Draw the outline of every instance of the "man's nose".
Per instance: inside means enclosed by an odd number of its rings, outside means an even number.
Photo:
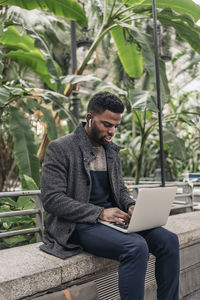
[[[110,136],[114,136],[116,128],[113,126],[113,127],[108,129],[108,133]]]

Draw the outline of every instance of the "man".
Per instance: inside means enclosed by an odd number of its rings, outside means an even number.
[[[117,127],[120,123],[121,117],[124,110],[124,106],[120,99],[111,93],[103,92],[93,96],[88,105],[86,123],[80,124],[72,134],[60,138],[52,142],[47,149],[41,183],[42,199],[44,207],[47,213],[45,218],[46,238],[42,250],[62,258],[78,253],[81,247],[86,251],[96,255],[120,261],[119,272],[119,292],[122,300],[142,300],[144,296],[144,284],[149,251],[156,256],[155,274],[158,286],[157,295],[158,300],[178,300],[179,272],[179,246],[177,236],[161,227],[136,233],[126,234],[99,223],[98,219],[115,222],[123,224],[128,222],[134,208],[134,202],[129,196],[121,175],[119,148],[111,141]]]

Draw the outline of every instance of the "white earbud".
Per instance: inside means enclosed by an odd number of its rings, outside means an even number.
[[[91,118],[90,120],[89,118],[89,126],[91,129],[92,122]]]

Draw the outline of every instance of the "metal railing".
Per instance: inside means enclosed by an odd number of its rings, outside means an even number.
[[[200,182],[193,182],[193,187],[194,201],[195,201],[199,203],[200,203]]]
[[[37,233],[36,238],[38,242],[42,240],[44,233],[44,212],[42,204],[40,198],[41,190],[34,190],[30,191],[26,191],[6,192],[0,192],[0,198],[9,197],[14,198],[12,197],[27,196],[36,196],[36,209],[27,209],[15,211],[5,212],[0,212],[0,220],[1,218],[17,216],[31,215],[36,214],[36,228],[31,228],[20,230],[9,231],[0,233],[0,238],[10,237],[12,236],[28,234],[33,233]],[[166,186],[177,186],[177,193],[171,210],[175,211],[179,209],[185,209],[185,211],[193,211],[193,191],[192,186],[185,182],[166,182]],[[133,184],[133,181],[127,180],[125,182],[128,189],[129,193],[133,198],[137,198],[137,189],[144,187],[160,187],[160,182],[151,181],[146,182],[142,182],[142,184],[137,185]]]
[[[0,219],[10,217],[17,216],[32,215],[36,215],[36,227],[26,229],[10,231],[0,233],[0,238],[10,237],[18,235],[21,235],[33,233],[37,233],[36,237],[37,241],[37,242],[41,241],[44,233],[44,227],[43,212],[44,212],[42,204],[40,198],[40,194],[41,194],[40,190],[34,190],[30,191],[26,191],[6,192],[1,192],[0,194],[0,198],[10,197],[10,198],[22,196],[36,196],[36,208],[34,209],[28,209],[20,210],[5,212],[0,212]]]
[[[165,186],[167,187],[171,186],[175,186],[177,187],[177,191],[176,196],[171,209],[172,213],[174,213],[178,210],[184,209],[186,212],[191,211],[193,211],[194,207],[194,203],[193,186],[189,184],[191,183],[185,182],[180,182],[176,181],[178,182],[166,182]],[[140,183],[142,184],[137,185],[133,184],[133,180],[125,180],[126,185],[128,189],[130,196],[132,196],[135,200],[137,197],[137,193],[139,188],[147,187],[150,188],[156,187],[160,187],[160,182],[158,181],[144,181]]]

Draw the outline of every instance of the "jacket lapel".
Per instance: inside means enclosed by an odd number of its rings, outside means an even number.
[[[82,153],[82,157],[84,165],[85,170],[90,180],[89,169],[89,165],[90,161],[94,159],[96,156],[96,154],[93,148],[89,138],[84,128],[84,127],[86,123],[84,122],[82,122],[76,129],[74,133],[76,140],[78,147],[79,145],[80,150]]]

